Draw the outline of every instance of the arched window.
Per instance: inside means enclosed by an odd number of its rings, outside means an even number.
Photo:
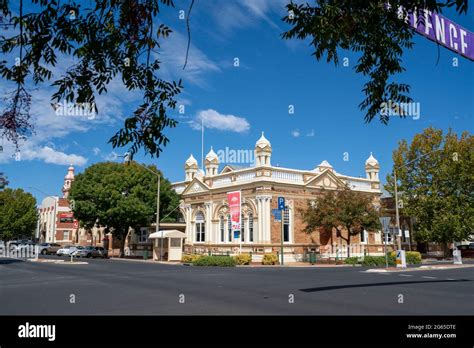
[[[254,241],[254,237],[253,220],[253,215],[251,212],[248,217],[248,222],[249,238],[249,242],[253,242]]]
[[[220,240],[221,242],[225,242],[225,226],[224,217],[222,216],[220,216],[219,226],[220,234]]]
[[[205,242],[205,221],[203,213],[199,211],[196,215],[196,242]]]
[[[243,213],[241,216],[241,232],[240,230],[241,240],[243,242],[245,242],[245,221]]]
[[[227,218],[228,235],[228,242],[232,242],[232,226],[231,215],[228,215]]]

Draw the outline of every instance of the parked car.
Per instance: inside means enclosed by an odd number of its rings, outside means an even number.
[[[464,258],[474,258],[474,242],[472,243],[471,243],[463,245],[459,245],[458,244],[457,249],[461,251],[461,257]]]
[[[52,254],[56,254],[57,252],[61,247],[61,245],[60,244],[52,243],[40,243],[38,247],[38,253],[44,255]]]
[[[107,258],[108,255],[106,250],[102,247],[90,246],[86,246],[85,248],[76,250],[72,253],[74,257],[75,256],[78,257],[97,258],[95,257]]]
[[[78,248],[75,246],[69,245],[67,245],[63,247],[58,249],[56,253],[57,256],[64,256],[62,255],[68,256]]]

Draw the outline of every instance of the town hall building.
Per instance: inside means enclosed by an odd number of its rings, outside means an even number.
[[[309,251],[319,252],[322,257],[343,257],[348,249],[343,239],[336,235],[336,231],[327,234],[317,231],[308,234],[304,230],[304,223],[301,218],[300,209],[307,207],[308,202],[328,190],[340,190],[347,187],[353,190],[363,192],[373,197],[373,203],[376,208],[380,207],[381,190],[379,176],[379,163],[371,153],[365,164],[366,178],[354,177],[339,173],[325,160],[311,170],[290,169],[271,165],[272,147],[262,132],[261,138],[255,144],[255,162],[252,166],[240,169],[227,165],[220,170],[219,156],[211,149],[204,161],[205,172],[201,170],[196,159],[191,155],[185,163],[185,181],[173,183],[173,187],[182,199],[180,209],[186,224],[185,251],[196,253],[251,253],[257,257],[262,254],[279,252],[283,234],[285,260],[298,261]],[[352,238],[351,255],[383,255],[383,244],[380,231],[363,231],[360,235]],[[233,191],[241,191],[241,232],[237,240],[232,230],[227,194]],[[281,216],[283,220],[283,233],[280,217],[276,215],[278,197],[284,197],[287,205]]]

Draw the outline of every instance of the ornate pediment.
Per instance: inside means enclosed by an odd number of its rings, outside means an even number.
[[[198,193],[205,192],[209,191],[209,187],[204,183],[199,180],[198,178],[194,178],[188,185],[186,189],[183,191],[182,195]]]
[[[306,187],[320,188],[331,189],[341,189],[346,187],[345,183],[339,178],[330,170],[326,170],[311,179],[306,183]]]

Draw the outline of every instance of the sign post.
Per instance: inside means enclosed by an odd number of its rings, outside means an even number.
[[[462,261],[461,250],[458,249],[455,242],[453,242],[453,263],[456,264],[461,265],[462,263]]]
[[[284,265],[284,218],[285,202],[285,198],[283,197],[278,197],[278,209],[281,213],[281,265]]]
[[[406,268],[406,257],[405,250],[397,250],[396,259],[396,264],[397,268]]]

